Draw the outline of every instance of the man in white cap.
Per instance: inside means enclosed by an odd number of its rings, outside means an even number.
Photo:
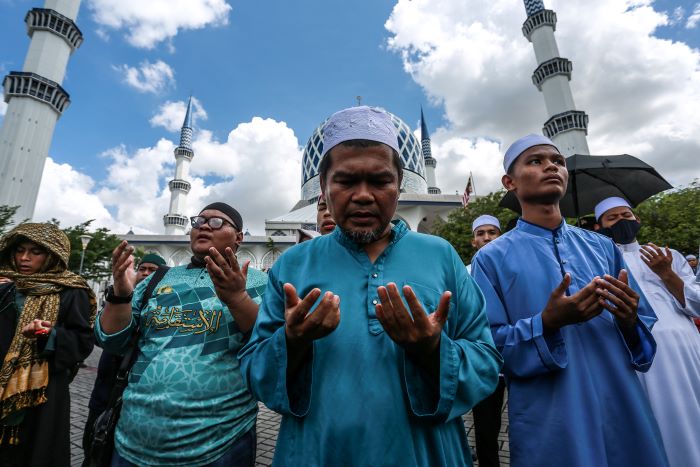
[[[472,274],[485,295],[488,316],[495,342],[504,359],[504,372],[508,387],[511,466],[668,466],[659,431],[648,401],[634,370],[647,371],[654,357],[655,343],[648,326],[654,319],[648,304],[629,285],[621,253],[610,240],[595,233],[567,225],[560,212],[559,201],[565,194],[568,180],[565,159],[552,141],[542,135],[530,135],[516,141],[505,153],[503,185],[517,196],[522,208],[522,216],[514,228],[478,252],[472,262]]]
[[[636,238],[641,225],[627,200],[619,197],[611,197],[600,202],[595,208],[596,231],[612,238],[622,251],[625,263],[637,282],[639,289],[648,300],[658,318],[652,332],[658,346],[657,354],[653,367],[647,372],[639,375],[659,425],[670,464],[674,466],[700,466],[700,444],[697,437],[700,429],[700,338],[692,318],[700,318],[700,288],[690,267],[682,254],[667,247],[661,248],[651,243],[640,246]]]
[[[689,254],[685,256],[685,258],[688,263],[693,271],[694,274],[698,272],[698,260],[696,256],[692,254]]]
[[[492,342],[484,309],[483,298],[454,249],[441,238],[410,232],[403,221],[392,223],[399,197],[402,171],[395,128],[387,112],[362,105],[335,113],[324,125],[322,160],[319,171],[321,188],[337,226],[332,233],[298,245],[285,252],[269,272],[269,285],[252,336],[239,356],[245,377],[253,395],[283,416],[275,452],[274,464],[326,466],[345,465],[458,466],[471,465],[471,457],[461,416],[495,389],[501,360]]]
[[[487,244],[501,235],[501,228],[498,218],[487,214],[479,216],[473,221],[472,226],[473,239],[471,240],[471,244],[477,251]],[[471,264],[467,265],[467,269],[471,274]]]
[[[501,425],[501,415],[505,390],[505,383],[503,375],[499,375],[499,380],[496,390],[489,396],[472,409],[474,424],[476,452],[480,467],[500,466],[498,437]],[[486,214],[478,217],[472,223],[473,238],[471,242],[472,246],[478,251],[501,235],[501,228],[499,220],[494,216]],[[471,273],[471,263],[466,269]]]

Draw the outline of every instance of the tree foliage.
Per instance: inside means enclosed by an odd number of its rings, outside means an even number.
[[[19,207],[20,206],[14,206],[0,205],[0,236],[5,234],[12,226],[12,220]]]
[[[686,187],[661,193],[643,202],[634,211],[640,219],[642,226],[638,235],[639,242],[651,242],[660,246],[668,246],[686,254],[692,253],[697,255],[700,243],[700,184],[697,180]]]
[[[471,242],[473,238],[471,227],[473,221],[480,215],[487,214],[495,216],[499,221],[504,231],[510,220],[518,217],[516,213],[507,209],[497,206],[505,194],[505,190],[501,190],[474,199],[464,208],[457,208],[449,214],[447,222],[437,221],[433,227],[433,233],[445,239],[453,245],[465,264],[469,264],[473,255],[476,253],[476,249],[472,247]]]
[[[642,224],[638,237],[640,242],[652,242],[660,246],[668,246],[686,254],[690,253],[698,254],[700,242],[700,183],[696,181],[689,186],[661,193],[641,203],[635,210]],[[504,231],[509,221],[518,216],[513,212],[497,205],[505,194],[504,189],[473,200],[466,208],[457,209],[449,214],[447,222],[436,222],[433,228],[433,233],[449,241],[467,265],[476,251],[471,245],[472,236],[471,224],[479,215],[490,214],[498,218]],[[571,224],[576,223],[576,219],[566,219]]]
[[[71,252],[69,260],[69,269],[77,273],[79,272],[82,249],[82,243],[79,236],[86,234],[92,237],[85,251],[84,261],[82,275],[86,280],[102,281],[111,275],[111,258],[112,252],[120,242],[120,239],[106,228],[98,228],[94,230],[90,229],[93,220],[89,220],[80,224],[62,229],[70,239],[71,247]],[[52,219],[52,222],[59,225],[58,220]]]

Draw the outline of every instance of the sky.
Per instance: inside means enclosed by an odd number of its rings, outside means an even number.
[[[521,27],[526,15],[522,0],[306,0],[302,1],[166,0],[82,0],[77,22],[86,41],[71,57],[63,87],[70,93],[71,103],[58,122],[44,171],[34,220],[58,219],[67,226],[89,219],[118,233],[163,233],[162,216],[167,212],[170,196],[167,183],[174,175],[173,149],[177,146],[187,98],[192,94],[195,104],[194,158],[191,167],[192,189],[188,197],[189,216],[209,202],[223,200],[240,209],[250,233],[263,234],[265,220],[287,213],[300,197],[302,149],[315,127],[336,110],[355,105],[358,94],[364,104],[384,107],[418,130],[421,105],[431,132],[433,156],[438,160],[437,180],[444,193],[462,192],[471,172],[479,195],[500,188],[502,154],[513,140],[527,133],[540,132],[547,117],[542,96],[529,78],[537,65],[531,44],[522,36]],[[558,12],[556,36],[561,55],[573,61],[571,86],[577,108],[589,114],[589,146],[592,154],[633,154],[655,167],[675,187],[700,179],[700,3],[696,0],[545,0],[545,6]],[[29,42],[23,19],[28,9],[42,6],[41,0],[0,0],[0,75],[21,69]],[[7,104],[0,103],[0,120]]]

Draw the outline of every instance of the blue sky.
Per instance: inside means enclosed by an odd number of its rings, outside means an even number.
[[[418,121],[421,104],[434,126],[441,122],[441,108],[430,106],[421,90],[402,69],[401,57],[385,48],[388,33],[383,26],[395,2],[384,0],[365,0],[349,2],[332,2],[316,0],[297,2],[275,1],[233,2],[228,25],[181,32],[172,40],[157,45],[151,50],[138,49],[126,43],[119,32],[110,32],[108,42],[95,33],[100,26],[93,21],[88,2],[83,1],[78,22],[86,41],[71,58],[64,86],[73,98],[70,110],[61,118],[51,153],[56,159],[68,161],[92,176],[99,177],[101,169],[95,162],[95,155],[122,142],[130,148],[146,146],[167,132],[151,127],[147,122],[165,100],[186,100],[190,92],[198,98],[208,113],[207,127],[223,139],[235,123],[249,120],[254,116],[271,117],[288,123],[302,141],[331,112],[355,104],[355,96],[361,95],[366,103],[383,106],[404,118],[412,125]],[[14,47],[3,47],[0,60],[6,71],[21,68],[29,41],[23,21],[26,11],[38,2],[17,0],[3,3],[0,18],[0,41]],[[139,93],[122,83],[120,74],[111,67],[123,64],[135,66],[144,60],[164,60],[174,70],[176,84],[156,93]]]
[[[169,194],[163,189],[172,172],[169,142],[177,141],[177,134],[149,120],[165,112],[163,104],[184,101],[192,92],[207,114],[196,122],[202,142],[191,167],[199,181],[194,183],[191,205],[215,196],[241,196],[235,185],[250,177],[264,186],[280,184],[277,199],[273,189],[256,195],[267,199],[243,209],[261,232],[263,219],[282,215],[298,199],[300,149],[315,126],[332,112],[354,104],[356,95],[363,95],[363,103],[383,106],[417,128],[421,104],[431,129],[444,192],[462,188],[470,171],[474,171],[482,188],[497,189],[500,174],[494,161],[517,132],[538,131],[546,118],[542,97],[531,84],[529,75],[536,65],[531,47],[518,30],[526,15],[520,0],[425,0],[285,1],[181,0],[177,1],[83,0],[77,22],[86,40],[70,60],[64,85],[73,101],[58,123],[50,152],[52,176],[53,187],[42,188],[36,216],[55,212],[69,224],[89,216],[116,230],[135,225],[137,230],[158,232]],[[559,13],[557,37],[562,55],[574,59],[572,86],[579,107],[589,111],[593,153],[627,152],[657,161],[660,145],[678,144],[666,175],[675,184],[686,183],[700,175],[689,157],[700,145],[695,121],[676,128],[673,116],[696,115],[688,108],[698,101],[700,28],[692,14],[700,15],[698,1],[549,1],[544,2]],[[27,9],[43,6],[36,0],[0,0],[0,73],[21,69],[29,42],[23,21]],[[598,55],[613,55],[619,47],[619,76],[641,75],[625,88],[632,94],[616,108],[598,96],[616,93],[599,78],[610,69],[598,69]],[[578,28],[605,28],[604,18],[632,28],[624,47],[613,40],[605,47],[577,43]],[[674,102],[661,116],[638,121],[644,112],[629,107],[636,93],[645,100],[652,88],[659,102]],[[61,192],[61,183],[74,186],[70,196],[80,196],[81,183],[89,200],[83,212],[48,202]],[[666,66],[689,86],[683,90],[649,76],[648,70]],[[161,63],[168,73],[127,83],[126,72]],[[601,131],[593,122],[614,122],[629,110],[638,114],[626,125]],[[639,128],[666,126],[672,141],[655,142]],[[244,167],[255,167],[255,158],[285,168],[265,177]],[[141,173],[127,172],[150,156],[152,164]],[[169,4],[163,15],[153,15],[154,4]],[[130,190],[149,191],[128,202]],[[531,114],[513,111],[513,105],[532,108]]]

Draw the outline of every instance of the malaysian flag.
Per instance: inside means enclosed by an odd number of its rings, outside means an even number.
[[[468,204],[470,200],[470,197],[473,193],[473,177],[470,171],[470,174],[466,187],[462,196],[462,203],[465,208]]]

